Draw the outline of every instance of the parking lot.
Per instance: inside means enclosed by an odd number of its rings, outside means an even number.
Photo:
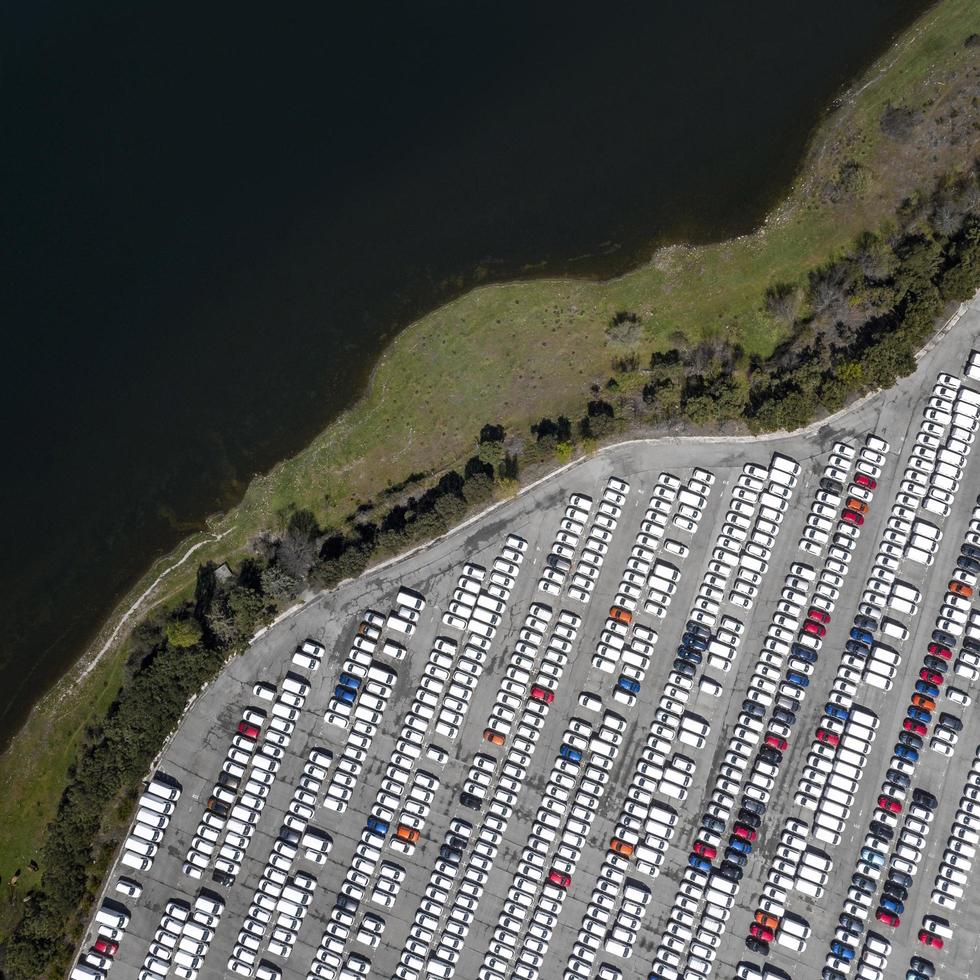
[[[563,471],[426,548],[305,605],[262,634],[196,701],[158,761],[126,859],[112,869],[83,951],[104,940],[77,975],[182,976],[470,978],[747,976],[904,977],[913,957],[925,957],[944,978],[973,976],[980,911],[971,873],[980,836],[980,728],[972,702],[980,693],[980,622],[970,548],[980,549],[980,459],[973,442],[980,411],[980,368],[967,370],[980,336],[980,308],[972,306],[906,380],[808,433],[781,438],[641,441],[612,447]]]

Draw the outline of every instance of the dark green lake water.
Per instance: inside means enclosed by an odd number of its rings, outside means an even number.
[[[4,385],[3,549],[0,570],[0,739],[7,740],[39,697],[81,652],[108,612],[151,562],[214,511],[232,504],[251,475],[299,449],[355,397],[384,341],[415,315],[457,293],[480,271],[497,279],[528,273],[605,274],[620,270],[663,241],[713,239],[749,230],[788,186],[810,131],[838,90],[928,4],[920,0],[855,0],[670,3],[387,3],[298,5],[34,1],[6,7],[0,32],[3,118]]]

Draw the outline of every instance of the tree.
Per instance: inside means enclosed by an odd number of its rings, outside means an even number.
[[[299,582],[291,576],[278,564],[274,563],[262,569],[260,580],[263,593],[278,602],[286,602],[295,597],[299,591]]]
[[[303,579],[309,571],[317,555],[317,541],[320,531],[315,518],[311,511],[303,509],[294,512],[291,516],[286,530],[279,543],[276,554],[276,560],[288,575],[297,579]]]
[[[718,419],[718,410],[715,402],[708,394],[689,399],[684,406],[684,414],[692,423],[698,426],[704,426]]]
[[[202,640],[202,632],[200,624],[195,619],[186,618],[168,621],[165,631],[168,643],[172,647],[179,649],[184,649],[196,646]]]

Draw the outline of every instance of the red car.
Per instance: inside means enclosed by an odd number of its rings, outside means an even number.
[[[860,527],[864,522],[864,516],[853,510],[849,509],[844,509],[841,516],[844,521],[853,525]]]
[[[933,655],[941,657],[948,660],[952,658],[952,651],[947,647],[935,642],[931,642],[928,646],[928,652]]]
[[[816,732],[816,736],[818,740],[832,746],[837,746],[840,740],[839,735],[824,728],[818,728]]]
[[[757,831],[741,823],[736,823],[733,828],[733,832],[736,837],[749,842],[753,842],[757,839],[758,835]]]
[[[903,720],[903,726],[904,730],[922,736],[927,734],[928,728],[924,723],[908,718]]]
[[[717,848],[698,839],[693,846],[693,853],[701,857],[711,860],[717,856]]]
[[[920,679],[927,682],[938,686],[942,684],[944,679],[942,674],[930,670],[924,667],[920,670],[919,675]]]
[[[766,942],[771,942],[774,938],[774,931],[757,923],[752,923],[750,926],[750,935],[757,939]]]
[[[820,623],[813,620],[806,620],[802,626],[803,631],[809,634],[822,638],[826,636],[826,627]]]
[[[897,801],[885,795],[880,795],[878,798],[877,803],[880,808],[888,812],[895,813],[901,812],[902,808],[901,804]]]
[[[899,916],[882,908],[879,908],[876,913],[877,920],[889,926],[895,927],[899,926],[901,921]]]
[[[555,696],[554,692],[538,685],[533,685],[530,693],[532,698],[539,701],[550,705],[554,700]]]
[[[256,726],[244,721],[239,723],[237,730],[238,734],[242,735],[250,739],[257,739],[259,735],[259,730]]]
[[[854,482],[858,485],[866,488],[870,490],[876,489],[877,485],[876,480],[868,475],[863,473],[857,473]]]
[[[100,938],[93,944],[93,950],[98,953],[105,955],[109,957],[114,957],[117,952],[119,947],[119,943],[104,938]]]
[[[769,746],[783,752],[788,748],[788,743],[786,739],[773,734],[767,734],[765,741],[765,745]]]
[[[549,871],[548,879],[551,883],[555,884],[564,889],[567,889],[571,883],[571,877],[555,869]]]
[[[823,624],[829,623],[831,618],[830,614],[824,610],[813,607],[812,606],[808,611],[808,618]]]
[[[942,949],[944,945],[943,939],[925,929],[921,929],[918,933],[918,938],[920,942],[928,946],[934,947],[938,949]]]

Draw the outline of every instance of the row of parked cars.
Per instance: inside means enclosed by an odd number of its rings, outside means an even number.
[[[861,849],[836,937],[831,947],[823,974],[825,980],[842,979],[856,961],[861,980],[881,980],[887,954],[876,953],[869,959],[866,945],[859,958],[857,949],[882,876],[886,878],[874,912],[878,922],[891,928],[899,925],[938,802],[933,794],[921,788],[911,788],[911,780],[930,723],[951,650],[945,641],[954,639],[943,631],[946,603],[922,665],[864,843]],[[920,596],[909,584],[898,582],[893,575],[878,577],[890,591],[873,604],[867,591],[855,628],[861,632],[851,640],[865,647],[865,657],[881,644],[874,637],[880,630],[904,640],[898,628],[888,629],[889,620],[881,618],[884,608],[914,616]],[[914,518],[914,500],[908,499],[908,488],[903,486],[897,498],[878,558],[879,569],[894,570],[899,562],[891,566],[884,559],[896,559],[886,548],[903,546],[901,541],[888,541],[891,536],[925,524]],[[955,576],[946,595],[959,593],[963,584]],[[942,533],[930,523],[926,537],[937,542]],[[927,930],[920,932],[920,939],[932,942]],[[910,527],[896,526],[896,521],[905,521]],[[895,593],[899,585],[909,594]],[[899,816],[904,813],[904,822],[899,830]],[[884,870],[891,852],[887,875]]]
[[[536,980],[542,971],[557,920],[583,851],[617,755],[625,740],[626,721],[618,715],[607,710],[596,728],[585,719],[572,717],[565,731],[511,883],[513,898],[503,909],[485,955],[483,980],[515,975],[524,980]],[[604,939],[627,954],[636,935],[615,922],[605,931],[590,936],[587,947],[593,960]]]
[[[592,518],[593,499],[584,493],[572,493],[538,584],[539,590],[558,598],[566,589],[569,597],[583,603],[588,602],[600,573],[600,569],[629,491],[629,484],[616,477],[609,477],[596,514]],[[573,561],[581,543],[583,547],[578,562],[573,568]],[[586,534],[586,526],[591,516],[591,523]]]
[[[975,438],[980,418],[980,393],[962,384],[958,378],[948,374],[940,374],[927,405],[905,473],[903,483],[916,488],[910,492],[920,497],[923,509],[942,518],[949,516],[955,495],[962,479],[963,466]],[[918,548],[911,542],[906,557],[929,566],[935,549]]]
[[[158,774],[149,783],[139,799],[136,815],[128,837],[124,840],[120,861],[125,866],[141,872],[150,869],[161,844],[176,803],[181,793],[181,787],[173,780]]]
[[[771,703],[776,688],[769,689],[769,677],[764,673],[755,678],[754,697],[748,698],[738,719],[734,743],[717,778],[665,932],[656,952],[652,976],[674,978],[682,971],[704,976],[709,974],[732,908],[742,871],[768,799],[769,775],[761,770],[752,777],[759,784],[751,788],[738,809],[735,805],[751,747],[761,740],[764,727],[760,717],[764,712],[763,702]],[[798,463],[776,454],[770,470],[748,463],[733,490],[733,503],[739,502],[738,516],[770,521],[778,530],[799,472]],[[740,559],[759,562],[760,576],[767,572],[772,543],[758,540],[729,520],[713,552],[704,585],[723,589],[733,569],[740,568]],[[709,606],[704,600],[717,603],[725,597],[702,590],[688,625],[688,645],[699,654],[691,639],[711,640],[710,628],[718,626],[720,606]],[[722,614],[718,631],[736,645],[745,629],[737,618]],[[719,867],[713,867],[713,860],[719,856],[725,824],[737,808],[738,818]],[[767,494],[764,505],[770,510],[757,514],[763,493]],[[709,636],[699,635],[696,626],[704,627]],[[773,625],[781,637],[785,628]],[[761,487],[751,481],[761,481]]]
[[[244,711],[196,832],[187,852],[182,870],[188,877],[200,879],[213,861],[212,880],[224,887],[230,887],[236,877],[278,772],[310,690],[307,677],[291,672],[285,676],[281,689],[271,688],[271,720],[263,709],[251,707]],[[307,639],[298,652],[310,651],[310,656],[322,657],[322,645]],[[263,695],[272,686],[263,684]]]
[[[959,901],[964,897],[980,843],[980,746],[978,746],[956,810],[938,871],[935,877],[931,900],[944,909],[955,910]]]
[[[163,914],[138,976],[140,980],[158,980],[169,975],[171,971],[182,980],[193,980],[201,969],[224,910],[224,901],[208,890],[201,890],[192,904],[181,899],[172,899],[166,903]]]
[[[531,760],[557,687],[557,678],[548,678],[548,685],[542,675],[540,683],[533,683],[506,733],[488,726],[483,737],[490,746],[508,746],[501,762],[493,766],[489,752],[477,752],[471,764],[468,783],[460,797],[462,807],[483,814],[474,834],[470,823],[459,815],[450,822],[458,840],[446,842],[452,850],[441,850],[395,972],[399,980],[415,980],[423,974],[445,979],[452,976],[510,819],[528,775]],[[525,625],[510,658],[509,666],[539,673],[545,656],[553,659],[555,651],[567,656],[576,640],[581,616],[562,609],[555,618],[555,626],[544,643],[544,632],[528,633]],[[519,885],[527,889],[538,884],[536,870],[532,879],[517,881],[512,889],[514,903],[528,902]],[[528,614],[540,619],[546,614],[545,629],[555,614],[541,603],[532,603]]]
[[[549,629],[554,613],[550,606],[540,602],[531,602],[516,643],[509,655],[506,668],[488,717],[484,738],[492,744],[502,744],[513,729],[528,696],[538,700],[547,699],[552,689],[560,681],[572,651],[572,640],[581,625],[581,616],[568,610],[560,610],[549,636]]]

